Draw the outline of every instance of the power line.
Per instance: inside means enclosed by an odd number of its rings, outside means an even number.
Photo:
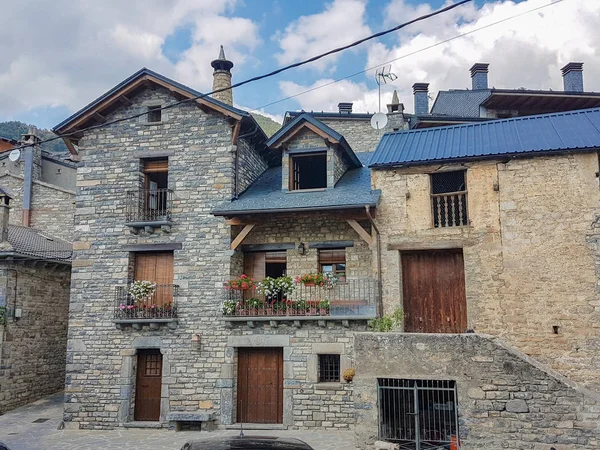
[[[513,19],[559,3],[565,0],[555,0],[554,2],[531,9],[518,14],[461,34],[452,37],[447,39],[417,50],[368,68],[329,82],[306,90],[252,109],[251,112],[260,110],[264,108],[314,91],[334,84],[391,63],[408,57],[430,49],[457,39]]]
[[[428,14],[423,15],[394,27],[374,34],[356,41],[352,43],[326,52],[302,61],[288,65],[265,74],[254,77],[234,84],[229,87],[219,89],[203,94],[175,102],[156,109],[161,111],[172,108],[181,104],[198,100],[216,93],[239,87],[247,84],[253,82],[273,76],[283,72],[318,60],[330,55],[343,51],[361,44],[365,42],[399,30],[417,22],[433,17],[453,9],[473,0],[462,0],[457,3],[448,6]],[[60,134],[55,137],[40,141],[36,144],[42,144],[83,132],[98,129],[144,116],[148,112],[143,112],[89,127],[74,131]],[[32,143],[13,148],[20,149],[30,147]]]

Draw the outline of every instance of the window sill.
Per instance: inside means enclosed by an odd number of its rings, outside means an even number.
[[[315,389],[322,390],[343,390],[343,383],[341,382],[318,382],[314,384]]]
[[[319,192],[323,192],[327,190],[329,188],[325,187],[323,188],[305,189],[301,189],[289,190],[285,192],[287,193],[302,193]]]

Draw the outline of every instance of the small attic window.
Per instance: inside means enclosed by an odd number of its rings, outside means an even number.
[[[161,112],[161,105],[154,105],[152,106],[148,106],[147,121],[149,123],[157,123],[161,122],[162,118]]]
[[[292,156],[290,166],[290,190],[303,190],[327,188],[327,157],[326,152],[319,152]]]

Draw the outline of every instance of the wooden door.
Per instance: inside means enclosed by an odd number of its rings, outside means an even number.
[[[154,282],[158,285],[154,295],[153,301],[155,305],[160,306],[172,301],[173,295],[171,286],[173,283],[173,265],[174,259],[173,252],[146,252],[141,253],[137,253],[135,257],[135,271],[134,280],[146,280]]]
[[[137,366],[134,419],[137,421],[158,421],[160,417],[161,389],[162,369],[162,355],[159,350],[151,349],[153,350],[142,350],[138,351]]]
[[[450,333],[462,333],[466,331],[467,325],[467,317],[464,270],[464,264],[462,250],[441,251],[402,252],[403,303],[405,316],[405,332]]]
[[[283,423],[283,348],[239,348],[238,353],[238,377],[237,400],[237,421],[247,423]]]

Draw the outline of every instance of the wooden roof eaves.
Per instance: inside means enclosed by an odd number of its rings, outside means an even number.
[[[105,109],[111,106],[116,102],[121,101],[121,97],[125,97],[130,102],[127,95],[139,87],[149,82],[154,83],[169,90],[170,92],[175,93],[185,98],[195,98],[190,93],[173,85],[148,74],[144,74],[103,101],[86,112],[62,129],[56,131],[62,134],[74,131],[79,127]],[[205,108],[214,110],[237,121],[242,121],[242,116],[226,109],[203,98],[199,98],[194,101]]]

